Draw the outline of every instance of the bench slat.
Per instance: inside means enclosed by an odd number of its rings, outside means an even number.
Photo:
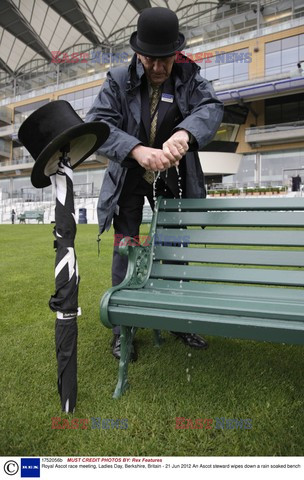
[[[249,286],[217,283],[195,282],[185,282],[178,280],[167,279],[167,280],[153,278],[146,283],[145,289],[159,289],[179,292],[182,289],[190,292],[196,292],[203,296],[211,297],[218,296],[222,298],[226,296],[231,297],[237,297],[248,298],[248,300],[265,298],[268,301],[281,301],[294,303],[304,298],[304,288],[285,288],[272,286],[267,288],[258,286],[253,284]]]
[[[154,251],[155,255],[155,260],[164,260],[186,262],[217,263],[242,265],[279,266],[304,267],[304,251],[297,252],[264,250],[232,249],[208,248],[183,248],[182,252],[180,247],[166,247],[156,246]]]
[[[250,226],[263,227],[267,226],[276,227],[303,227],[303,213],[297,212],[276,212],[264,211],[258,212],[254,211],[241,214],[238,212],[168,212],[159,212],[157,224],[165,226],[235,226]]]
[[[183,210],[194,211],[198,212],[206,210],[235,210],[239,211],[243,210],[247,211],[258,210],[280,210],[284,211],[289,210],[304,210],[304,202],[302,198],[264,198],[249,198],[245,199],[239,198],[235,199],[231,198],[197,199],[184,199],[178,200],[178,205],[176,199],[163,199],[160,203],[160,210],[172,211],[176,211],[177,207]]]
[[[251,300],[247,298],[237,297],[231,298],[227,296],[219,298],[215,296],[203,297],[198,293],[182,290],[172,295],[167,291],[153,289],[149,290],[145,289],[140,295],[135,290],[121,290],[114,294],[111,299],[111,305],[123,305],[127,307],[134,306],[142,308],[175,309],[190,312],[218,314],[249,316],[261,318],[278,318],[290,321],[296,320],[304,322],[304,301],[291,304],[292,303],[277,300],[276,302],[270,300],[253,298]],[[157,295],[157,303],[154,301]]]
[[[304,271],[298,271],[280,270],[257,268],[239,268],[217,267],[200,267],[185,265],[181,266],[179,265],[161,264],[153,263],[150,278],[168,278],[172,279],[214,281],[241,283],[248,283],[293,286],[304,286]]]
[[[304,231],[294,231],[282,230],[278,231],[246,229],[247,230],[232,230],[216,228],[207,229],[191,229],[165,228],[157,228],[156,235],[156,239],[160,242],[176,242],[181,241],[198,244],[214,244],[245,245],[276,246],[304,246]]]
[[[240,338],[265,341],[296,344],[304,345],[304,326],[303,322],[291,321],[287,323],[285,320],[265,319],[260,319],[253,317],[248,317],[221,315],[206,313],[197,314],[192,312],[172,310],[141,308],[143,307],[130,307],[127,309],[122,306],[109,306],[109,316],[110,320],[113,325],[121,325],[150,328],[155,329],[195,333],[200,333],[206,335],[216,335],[233,338]]]

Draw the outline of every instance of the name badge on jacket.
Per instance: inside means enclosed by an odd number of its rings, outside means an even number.
[[[173,103],[174,97],[172,94],[162,93],[161,100],[162,101],[170,103]]]

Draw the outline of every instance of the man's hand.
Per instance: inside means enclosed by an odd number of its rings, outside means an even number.
[[[180,160],[185,154],[189,148],[188,141],[189,143],[189,133],[185,130],[179,130],[173,134],[163,145],[163,152],[167,159],[170,161],[171,165],[178,165]]]
[[[133,148],[129,155],[130,157],[135,159],[141,166],[147,170],[158,171],[162,171],[167,169],[172,166],[170,161],[166,155],[165,157],[163,150],[149,147],[146,147],[142,145],[138,145]]]

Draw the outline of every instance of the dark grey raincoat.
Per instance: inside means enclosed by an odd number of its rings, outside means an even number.
[[[111,223],[127,172],[127,167],[124,166],[130,152],[135,146],[141,143],[138,139],[141,119],[141,98],[140,89],[144,68],[134,55],[129,67],[123,66],[108,71],[107,78],[86,117],[86,121],[96,121],[101,120],[107,122],[110,127],[110,136],[98,151],[110,159],[109,166],[106,171],[97,207],[100,233],[110,228]],[[222,120],[223,114],[223,105],[216,97],[212,87],[208,81],[200,76],[199,66],[192,62],[174,64],[172,71],[175,87],[175,99],[184,120],[173,130],[184,129],[191,133],[195,139],[196,151],[188,151],[186,155],[186,175],[184,197],[191,198],[200,198],[205,197],[204,177],[197,152],[210,142],[214,136]]]

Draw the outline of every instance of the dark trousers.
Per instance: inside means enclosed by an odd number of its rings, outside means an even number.
[[[132,169],[128,170],[125,182],[118,203],[118,213],[114,215],[113,222],[115,239],[114,243],[112,267],[112,286],[120,284],[124,278],[126,274],[128,262],[128,257],[119,255],[118,248],[119,243],[116,239],[126,236],[135,237],[139,235],[139,231],[142,220],[143,204],[144,206],[145,196],[148,200],[153,211],[154,208],[153,191],[153,186],[147,182],[142,177],[142,170]],[[165,184],[162,179],[158,179],[156,183],[156,196],[161,195],[167,198],[174,198],[170,190]],[[121,332],[118,326],[113,328],[113,333],[118,334]]]

